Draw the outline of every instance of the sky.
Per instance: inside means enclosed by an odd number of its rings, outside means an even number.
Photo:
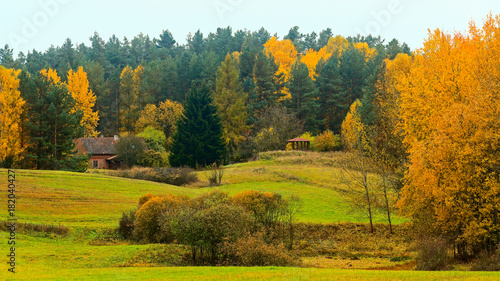
[[[179,44],[185,44],[188,33],[195,33],[198,29],[206,36],[211,32],[216,32],[217,28],[231,26],[234,31],[241,29],[256,31],[263,27],[270,33],[283,38],[293,26],[298,26],[301,33],[320,32],[329,26],[335,35],[349,36],[364,35],[379,35],[388,42],[394,38],[407,43],[413,50],[421,47],[430,30],[438,28],[448,33],[467,31],[471,19],[481,26],[484,19],[490,12],[494,15],[500,14],[500,0],[456,0],[452,1],[426,0],[316,0],[302,1],[294,0],[284,1],[262,0],[189,0],[180,1],[160,0],[84,0],[0,0],[0,46],[7,44],[14,49],[15,55],[21,51],[27,54],[28,50],[46,51],[51,45],[61,46],[68,37],[75,45],[81,43],[90,46],[89,37],[97,31],[106,42],[113,33],[121,39],[125,36],[130,40],[140,33],[158,38],[163,30],[169,30]]]

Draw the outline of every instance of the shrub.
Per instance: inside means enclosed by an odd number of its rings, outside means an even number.
[[[471,269],[473,271],[500,271],[500,255],[497,250],[497,252],[491,253],[487,251],[483,251],[483,252],[479,254],[477,258],[473,261]]]
[[[331,131],[327,130],[329,131],[325,131],[317,137],[316,137],[314,142],[315,146],[315,149],[319,151],[335,151],[340,150],[341,146],[341,139],[339,135],[334,135]]]
[[[283,201],[281,195],[269,192],[265,192],[250,190],[252,191],[243,191],[238,193],[233,196],[233,201],[237,204],[244,207],[247,210],[252,213],[257,221],[267,227],[269,227],[279,221],[281,215],[283,210]]]
[[[443,240],[439,238],[426,238],[418,242],[417,251],[417,256],[416,260],[417,264],[416,270],[421,270],[430,271],[443,270],[447,268],[449,258],[448,255],[448,247],[447,243]]]
[[[223,166],[216,163],[213,163],[213,164],[207,167],[207,171],[206,176],[209,181],[210,186],[217,186],[221,185],[221,181],[224,173],[224,171],[221,166]]]
[[[19,231],[20,233],[39,232],[49,234],[67,235],[69,231],[68,227],[61,225],[36,224],[30,223],[24,223],[16,222],[16,231]],[[10,231],[10,224],[6,221],[2,222],[4,223],[0,223],[0,231]]]
[[[147,201],[135,214],[134,234],[139,240],[143,240],[149,242],[164,242],[169,240],[168,233],[162,233],[160,230],[160,224],[159,220],[163,213],[176,210],[189,198],[185,196],[173,195],[170,194],[162,197],[154,197]]]
[[[116,176],[128,178],[145,180],[152,181],[174,185],[180,186],[189,184],[198,181],[197,175],[192,168],[162,168],[158,167],[156,168],[136,168],[129,170],[121,170],[111,174]]]
[[[179,186],[186,185],[198,181],[197,175],[193,169],[185,167],[187,168],[156,168],[154,169],[156,173],[158,182],[166,183]]]
[[[282,244],[276,245],[265,243],[262,232],[254,235],[240,239],[233,243],[225,243],[224,248],[228,255],[232,257],[233,265],[244,266],[291,266],[296,265],[293,259]]]
[[[153,150],[149,150],[144,153],[144,154],[142,158],[138,163],[146,167],[164,167],[168,166],[168,153],[164,152],[160,152]]]
[[[121,236],[126,239],[131,239],[133,238],[135,217],[136,210],[129,210],[131,211],[121,213],[123,214],[119,222],[119,226],[118,231]]]
[[[141,197],[140,196],[139,203],[139,208],[141,208],[146,202],[155,197],[157,197],[152,194],[153,193],[150,193],[145,195]]]
[[[240,238],[251,229],[254,221],[250,214],[245,211],[242,207],[229,204],[218,204],[203,210],[197,210],[193,208],[183,208],[171,222],[171,227],[176,238],[190,246],[192,251],[191,256],[194,264],[200,264],[208,258],[211,264],[214,265],[219,261],[222,255],[221,249],[222,243],[226,241],[233,242]]]
[[[229,204],[231,203],[231,199],[228,192],[224,192],[219,190],[212,190],[214,191],[207,192],[200,195],[190,200],[190,206],[198,210],[207,209],[214,206],[221,204]]]

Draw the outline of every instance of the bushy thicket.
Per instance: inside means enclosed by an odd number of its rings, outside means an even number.
[[[193,198],[171,194],[159,196],[148,194],[141,197],[137,211],[124,212],[120,224],[119,232],[124,238],[149,243],[179,243],[189,246],[191,251],[189,258],[191,264],[198,265],[205,264],[218,265],[243,265],[247,266],[276,265],[280,266],[293,264],[293,260],[283,244],[293,244],[293,233],[291,225],[298,208],[296,197],[285,198],[278,194],[256,191],[242,191],[231,198],[227,193],[216,190]],[[259,245],[251,252],[245,252],[245,248],[254,245]]]
[[[340,135],[335,135],[330,131],[325,131],[315,138],[315,150],[320,151],[337,151],[341,149],[341,140]]]
[[[179,186],[186,185],[198,181],[197,175],[193,169],[189,168],[171,168],[157,167],[155,168],[135,168],[127,170],[120,170],[116,171],[108,172],[110,175],[128,178],[145,180],[169,184]]]
[[[417,255],[416,259],[417,265],[416,270],[422,270],[429,271],[444,270],[447,268],[450,258],[448,255],[449,246],[446,241],[440,238],[426,238],[419,241],[417,247]]]

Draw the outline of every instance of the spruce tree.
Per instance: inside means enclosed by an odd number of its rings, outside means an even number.
[[[223,131],[220,119],[217,113],[217,108],[213,103],[209,88],[205,84],[190,90],[187,96],[185,106],[184,117],[179,120],[177,133],[173,137],[173,141],[171,149],[171,154],[169,158],[170,164],[175,167],[188,166],[195,168],[221,162],[226,152],[225,143],[223,136]]]
[[[317,117],[316,117],[319,106],[316,96],[315,86],[313,80],[310,78],[307,66],[298,60],[293,66],[290,75],[290,79],[287,85],[291,95],[291,99],[287,101],[288,108],[295,112],[298,118],[304,122],[307,131],[316,132],[318,126]]]
[[[345,92],[342,86],[343,85],[343,81],[339,71],[339,58],[338,53],[334,53],[326,62],[320,62],[317,67],[316,73],[320,73],[316,79],[316,86],[318,94],[320,106],[320,119],[322,123],[322,130],[330,130],[339,133],[341,124],[345,116],[341,102],[345,96]]]

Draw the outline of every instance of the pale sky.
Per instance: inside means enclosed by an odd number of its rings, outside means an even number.
[[[106,42],[113,33],[121,39],[125,36],[130,40],[141,32],[157,39],[162,30],[169,29],[180,44],[185,44],[187,34],[201,30],[205,37],[219,27],[231,26],[233,30],[244,29],[255,31],[263,27],[273,34],[277,33],[280,38],[287,34],[289,29],[294,26],[299,26],[302,33],[319,32],[328,27],[332,28],[334,35],[351,36],[370,34],[380,36],[388,41],[394,38],[407,43],[413,49],[421,47],[429,29],[433,30],[439,28],[447,32],[466,31],[472,19],[480,26],[488,13],[495,15],[500,14],[500,1],[494,0],[456,1],[422,0],[346,0],[340,1],[316,0],[302,1],[294,0],[284,1],[262,0],[189,0],[182,1],[156,0],[127,0],[117,1],[95,0],[0,0],[0,47],[9,44],[16,54],[22,51],[26,54],[28,50],[45,51],[50,45],[59,46],[69,37],[75,45],[81,43],[90,46],[89,38],[96,30]]]

